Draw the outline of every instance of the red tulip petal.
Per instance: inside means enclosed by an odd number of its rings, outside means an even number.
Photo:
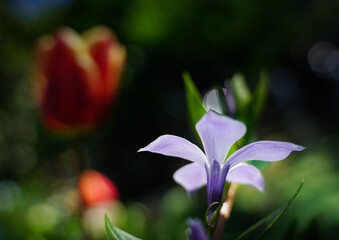
[[[111,180],[104,175],[99,172],[92,170],[87,170],[80,176],[78,186],[79,184],[79,191],[80,197],[85,204],[89,206],[95,204],[113,200],[118,200],[118,196],[119,194],[117,188]]]
[[[117,90],[120,82],[120,77],[125,60],[126,56],[125,49],[117,42],[115,37],[111,30],[105,27],[97,27],[90,30],[85,33],[84,36],[89,46],[90,52],[91,55],[97,64],[101,72],[102,76],[102,94],[106,97],[105,101],[109,102],[112,100],[112,96],[116,95]]]
[[[125,49],[118,44],[113,34],[108,28],[102,27],[97,27],[87,32],[84,39],[68,27],[58,30],[54,37],[50,36],[44,37],[40,39],[37,45],[36,56],[37,69],[34,75],[34,86],[39,104],[41,105],[45,125],[51,130],[62,134],[89,130],[94,128],[101,122],[108,111],[113,99],[116,95],[122,70],[125,60]]]
[[[111,31],[107,28],[103,27],[96,27],[91,29],[84,33],[84,39],[86,40],[90,50],[90,53],[93,58],[97,64],[99,68],[102,75],[102,79],[106,79],[107,73],[109,70],[108,66],[109,50],[111,45],[116,43],[115,37]]]
[[[98,72],[94,63],[86,52],[86,46],[79,36],[71,30],[67,29],[62,29],[57,33],[55,45],[46,64],[45,70],[45,74],[47,81],[44,103],[44,113],[51,116],[63,124],[70,125],[82,124],[86,123],[87,117],[92,104],[92,99],[96,91],[95,89],[98,82]]]

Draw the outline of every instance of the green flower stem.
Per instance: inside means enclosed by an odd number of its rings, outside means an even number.
[[[75,150],[78,165],[77,170],[77,172],[78,178],[84,170],[90,168],[90,159],[87,151],[84,145],[84,138],[80,137],[75,139],[71,142],[71,149]],[[91,240],[92,238],[88,232],[85,228],[84,224],[82,224],[82,230],[83,236],[82,236],[84,240]],[[86,206],[82,203],[80,203],[80,214],[81,218],[83,218],[83,214],[86,210]]]
[[[231,183],[230,187],[229,187],[226,200],[223,204],[219,212],[219,217],[216,228],[213,240],[218,240],[222,239],[222,236],[226,222],[229,219],[233,205],[234,201],[235,194],[238,187],[238,184],[236,183]]]

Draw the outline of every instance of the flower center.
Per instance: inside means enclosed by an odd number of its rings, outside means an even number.
[[[223,164],[221,168],[219,161],[213,160],[210,165],[209,168],[206,164],[205,166],[207,177],[207,202],[208,206],[215,202],[220,202],[221,198],[222,198],[223,190],[226,178],[229,168],[229,164]],[[210,209],[210,213],[214,214],[213,213],[217,207],[217,205],[216,205]]]

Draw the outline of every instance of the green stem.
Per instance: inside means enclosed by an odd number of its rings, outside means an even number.
[[[221,208],[219,213],[219,217],[216,228],[213,240],[221,240],[225,225],[227,220],[229,219],[233,205],[235,194],[238,186],[239,185],[235,183],[231,183],[231,184],[228,191],[226,200],[223,204]]]

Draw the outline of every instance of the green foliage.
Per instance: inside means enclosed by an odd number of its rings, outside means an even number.
[[[259,239],[271,228],[275,225],[275,224],[280,218],[287,210],[291,203],[300,191],[303,185],[303,179],[298,189],[288,202],[287,202],[282,206],[252,226],[235,239],[238,240],[246,240]]]
[[[143,238],[148,238],[145,236],[148,223],[146,222],[148,221],[145,208],[142,204],[134,203],[127,207],[126,212],[126,217],[124,220],[124,224],[118,226],[122,227],[123,226],[127,231],[133,235],[135,235],[139,236]]]
[[[234,97],[236,103],[237,111],[237,119],[241,121],[246,122],[247,118],[248,118],[247,113],[248,115],[248,109],[252,101],[253,97],[251,92],[247,84],[244,76],[240,73],[235,73],[231,79],[231,86]]]
[[[251,91],[243,74],[241,73],[235,73],[230,80],[231,84],[231,90],[234,96],[236,108],[236,118],[246,124],[248,131],[245,137],[245,141],[248,142],[250,136],[253,128],[264,106],[267,97],[268,85],[268,73],[265,71],[261,71],[259,79],[253,93]],[[197,134],[195,130],[195,125],[200,119],[206,111],[203,106],[202,102],[202,98],[189,73],[185,72],[183,74],[187,105],[190,121],[194,131]],[[217,99],[223,114],[227,114],[226,104],[224,94],[221,88],[217,88]]]
[[[268,90],[268,71],[261,70],[259,78],[257,84],[252,92],[247,84],[244,76],[240,73],[235,73],[231,79],[231,89],[233,93],[236,106],[236,118],[241,121],[245,123],[247,127],[247,132],[244,138],[245,142],[249,142],[251,135],[258,118],[264,107],[267,96]]]
[[[113,225],[107,216],[106,214],[105,217],[105,224],[107,236],[109,240],[140,240],[142,239],[133,236],[125,232]]]
[[[205,222],[207,226],[207,230],[209,235],[215,230],[217,224],[217,220],[219,215],[219,212],[221,208],[223,205],[218,202],[213,202],[207,209],[205,213]],[[210,212],[212,208],[216,208],[215,209],[213,213],[214,214],[210,214]]]
[[[217,94],[218,102],[220,105],[221,111],[223,115],[227,115],[228,111],[227,109],[227,105],[225,99],[225,94],[222,88],[221,87],[217,87]]]
[[[193,196],[189,197],[186,191],[182,188],[176,185],[175,187],[166,192],[162,198],[160,199],[159,212],[158,211],[159,216],[156,221],[151,224],[152,232],[152,236],[147,235],[147,239],[153,240],[162,239],[175,239],[177,240],[186,239],[187,223],[187,218],[196,215],[198,212],[200,215],[205,208],[205,202],[201,201],[202,197],[205,197],[205,193],[202,191],[195,192]],[[197,211],[197,207],[200,203],[202,206]]]
[[[189,74],[190,73],[184,72],[183,75],[184,84],[185,88],[186,95],[187,109],[188,107],[189,116],[192,127],[198,138],[199,139],[198,135],[195,129],[195,125],[205,113],[206,112],[202,104],[202,100],[201,96]]]

